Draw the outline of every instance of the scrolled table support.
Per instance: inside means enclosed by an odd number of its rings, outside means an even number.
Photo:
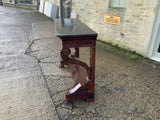
[[[60,68],[64,68],[64,65],[68,65],[69,67],[69,63],[67,63],[67,62],[69,58],[70,53],[71,55],[71,50],[68,48],[63,48],[61,51],[60,56],[61,54],[62,61],[60,63]]]
[[[62,49],[60,54],[61,54],[62,61],[60,63],[60,68],[64,68],[64,64],[65,65],[69,66],[70,64],[74,64],[84,67],[86,69],[88,76],[89,79],[91,79],[92,75],[90,69],[87,64],[79,60],[72,58],[69,57],[70,53],[71,55],[71,50],[68,48],[64,48]],[[78,57],[79,55],[79,48],[78,50]]]

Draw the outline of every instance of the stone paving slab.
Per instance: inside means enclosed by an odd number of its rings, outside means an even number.
[[[6,70],[2,70],[3,76],[0,81],[0,88],[1,92],[0,97],[0,101],[1,105],[0,110],[0,115],[2,120],[10,119],[15,120],[13,119],[18,120],[24,119],[25,120],[32,119],[43,120],[47,118],[52,119],[56,118],[56,112],[53,104],[51,99],[50,98],[50,94],[48,93],[48,89],[46,88],[46,84],[37,64],[36,60],[27,59],[27,61],[26,58],[24,60],[20,59],[17,63],[19,64],[14,64],[9,67],[5,66]],[[27,62],[31,62],[32,60],[32,64],[27,63]],[[6,61],[7,64],[11,61]],[[22,61],[26,64],[24,64],[18,62],[23,62]],[[2,62],[1,64],[6,64]]]
[[[53,23],[55,22],[51,21],[47,21],[45,22],[41,22],[32,24],[33,39],[36,40],[34,39],[47,38],[54,37],[55,36],[54,32],[54,28]]]

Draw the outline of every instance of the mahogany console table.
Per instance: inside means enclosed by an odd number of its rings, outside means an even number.
[[[60,63],[60,67],[63,68],[65,64],[66,65],[71,69],[73,76],[75,82],[73,88],[69,90],[66,94],[66,102],[70,102],[74,100],[82,99],[86,99],[88,103],[89,102],[93,102],[94,100],[94,90],[95,70],[95,61],[96,43],[97,33],[96,33],[78,19],[55,19],[54,21],[56,36],[60,38],[62,42],[62,49],[60,54],[62,59],[62,60]],[[79,60],[79,48],[82,47],[90,47],[90,64],[89,66],[85,63]],[[75,50],[74,54],[72,56],[70,48],[74,48]]]

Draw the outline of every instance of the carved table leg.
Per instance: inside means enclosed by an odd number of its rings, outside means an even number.
[[[73,48],[75,49],[74,54],[75,55],[71,55],[71,57],[75,57],[79,58],[79,48]]]
[[[75,57],[78,57],[79,59],[79,48],[75,48]]]
[[[60,68],[64,68],[64,65],[68,65],[69,67],[69,63],[67,63],[67,61],[69,58],[67,57],[71,54],[71,50],[68,48],[63,48],[61,51],[60,56],[61,54],[62,61],[60,63]]]

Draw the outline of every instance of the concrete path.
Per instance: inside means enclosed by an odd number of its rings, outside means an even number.
[[[73,83],[71,74],[68,68],[61,69],[58,67],[60,59],[59,53],[61,48],[59,39],[54,35],[54,25],[52,21],[43,15],[32,11],[3,7],[0,6],[0,76],[0,120],[75,120],[160,120],[160,69],[159,65],[153,64],[143,59],[139,59],[135,61],[131,61],[126,55],[120,54],[114,51],[108,50],[98,47],[97,46],[96,60],[95,103],[88,103],[85,101],[75,101],[68,105],[64,104],[65,95],[66,91],[72,87]],[[88,48],[80,49],[81,58],[88,63]]]
[[[9,7],[4,7],[0,6],[0,120],[54,120],[58,119],[55,109],[54,105],[51,99],[38,63],[37,64],[37,60],[30,56],[24,54],[27,48],[32,40],[32,23],[37,22],[45,21],[49,21],[49,19],[38,13],[27,10],[17,9]]]

